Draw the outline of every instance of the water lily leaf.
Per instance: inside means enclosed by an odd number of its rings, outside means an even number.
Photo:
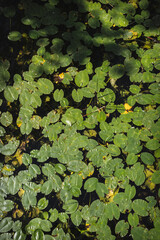
[[[8,142],[8,144],[4,145],[0,145],[0,153],[2,153],[4,155],[8,155],[8,156],[13,154],[16,150],[18,147],[20,143],[20,141],[15,139],[14,137],[13,139]]]
[[[12,123],[13,119],[12,114],[11,113],[7,111],[8,112],[3,112],[0,117],[0,121],[3,126],[7,127]]]
[[[13,221],[11,217],[6,217],[0,221],[0,232],[3,233],[8,232],[12,229],[14,221],[13,223]]]
[[[64,44],[64,41],[63,40],[58,38],[54,38],[52,41],[52,45],[50,49],[51,49],[51,52],[55,53],[59,53],[61,51]]]
[[[57,209],[55,207],[54,209],[50,209],[49,211],[50,215],[49,219],[51,222],[55,222],[58,218],[58,214],[59,214]]]
[[[3,202],[0,202],[0,210],[6,212],[7,212],[11,211],[14,207],[14,202],[10,200],[3,200]]]
[[[138,156],[133,153],[129,153],[127,156],[126,161],[128,165],[132,165],[136,163],[138,159]]]
[[[55,164],[54,168],[55,166],[55,171],[60,174],[62,175],[66,170],[66,167],[62,164],[58,164],[60,163],[56,164]]]
[[[19,94],[16,88],[11,86],[7,86],[4,91],[4,95],[5,99],[9,102],[13,102],[13,101],[18,99],[18,96]]]
[[[120,216],[120,211],[118,207],[114,202],[112,202],[108,203],[105,207],[105,213],[109,220],[112,220],[114,217],[118,220]]]
[[[27,210],[29,210],[31,206],[34,207],[36,206],[37,202],[36,194],[32,191],[25,191],[23,195],[22,196],[22,201],[23,207]]]
[[[50,202],[44,197],[42,198],[38,201],[37,206],[39,210],[43,210],[48,206],[48,202]]]
[[[78,201],[74,199],[70,199],[72,200],[68,200],[63,206],[64,211],[65,210],[67,214],[71,214],[75,212],[77,210],[78,206]]]
[[[152,182],[156,184],[160,184],[160,170],[157,170],[157,171],[153,173],[152,178]]]
[[[28,170],[29,170],[29,174],[33,177],[37,177],[37,175],[41,174],[41,171],[38,165],[34,164],[30,164]]]
[[[32,236],[32,240],[45,240],[45,236],[42,230],[40,229],[36,229],[33,234]]]
[[[144,152],[142,152],[140,156],[142,161],[144,162],[142,163],[145,163],[147,165],[152,165],[153,164],[155,160],[154,156],[150,153]]]
[[[81,224],[82,220],[81,212],[78,210],[77,211],[71,214],[71,219],[72,223],[76,226],[79,226]]]
[[[23,233],[22,230],[19,230],[15,232],[14,237],[13,239],[16,240],[25,240],[26,238],[26,234]]]
[[[98,181],[98,179],[94,177],[90,177],[92,178],[87,179],[84,185],[84,189],[88,192],[92,192],[96,190],[97,185]]]
[[[129,213],[128,217],[128,221],[129,223],[132,227],[136,227],[139,223],[139,218],[137,214],[135,213],[131,214],[133,213]]]
[[[62,89],[58,90],[60,89],[56,89],[53,94],[54,100],[57,102],[61,101],[63,99],[64,95],[64,91]]]
[[[50,194],[53,190],[54,186],[54,182],[51,180],[46,180],[48,181],[44,182],[41,188],[41,192],[46,195]]]
[[[142,216],[148,216],[148,210],[147,212],[148,208],[147,210],[148,204],[145,200],[141,199],[135,199],[132,204],[132,207],[136,214]]]
[[[85,87],[89,82],[89,78],[87,70],[83,70],[79,72],[78,72],[76,76],[75,77],[75,82],[78,87]]]
[[[19,182],[18,178],[13,176],[11,176],[8,181],[7,186],[8,184],[8,189],[10,193],[10,194],[14,195],[18,192],[21,187],[22,183],[21,185],[21,182]]]
[[[104,195],[108,193],[108,187],[103,183],[98,182],[96,188],[96,192],[100,198],[103,197],[104,197]]]
[[[115,65],[111,67],[110,66],[109,73],[110,77],[114,79],[118,79],[122,77],[124,75],[125,71],[124,65],[120,64],[117,64]]]
[[[59,58],[60,64],[61,67],[65,67],[69,66],[72,61],[72,58],[68,55],[59,55],[60,59]]]
[[[128,75],[130,76],[135,74],[139,72],[139,69],[141,65],[141,63],[137,60],[133,58],[126,58],[124,62],[125,69]]]
[[[22,36],[20,32],[16,31],[13,31],[9,33],[8,38],[10,41],[16,41],[20,40]]]
[[[27,153],[23,153],[22,158],[22,160],[23,164],[27,166],[32,163],[32,157]]]
[[[44,78],[39,78],[39,79],[37,83],[39,90],[44,94],[49,94],[53,91],[54,87],[53,83],[48,79]]]
[[[33,63],[32,62],[29,66],[29,72],[33,78],[37,78],[41,76],[43,72],[43,65],[45,64],[41,65],[43,64],[39,65],[37,65]]]
[[[72,93],[72,97],[75,102],[81,102],[83,98],[83,91],[80,90],[82,89],[76,89],[78,90],[74,89],[73,89]]]
[[[34,230],[40,229],[46,232],[49,232],[52,227],[52,223],[50,221],[41,219],[42,218],[35,218],[33,219],[27,224],[26,228],[25,228],[28,234],[32,234],[36,231]]]
[[[51,164],[47,163],[45,163],[45,164],[42,168],[42,170],[43,174],[47,176],[47,177],[51,177],[54,173],[55,175],[55,169]]]
[[[22,134],[27,134],[27,135],[31,133],[32,129],[32,125],[31,121],[27,121],[26,123],[24,122],[23,121],[21,127],[20,125],[20,130]]]
[[[123,221],[125,220],[121,220],[116,224],[115,228],[115,232],[118,233],[120,233],[121,238],[122,237],[126,236],[128,232],[129,226],[128,222]]]
[[[49,39],[47,38],[42,38],[38,39],[38,41],[36,43],[37,46],[42,47],[47,47],[45,46],[49,45]]]
[[[136,240],[147,239],[148,237],[148,233],[149,235],[148,230],[149,229],[139,226],[137,227],[135,227],[131,229],[131,234],[132,238]]]
[[[120,155],[121,151],[120,151],[119,147],[113,144],[109,144],[107,150],[107,152],[113,156],[117,156]]]
[[[146,143],[146,147],[150,150],[155,150],[159,148],[160,146],[160,144],[158,140],[156,139],[151,139]]]

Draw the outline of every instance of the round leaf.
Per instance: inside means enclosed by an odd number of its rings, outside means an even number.
[[[75,78],[75,82],[78,87],[85,87],[89,82],[89,78],[87,70],[83,70],[79,72],[78,72]]]
[[[12,114],[11,113],[7,111],[8,112],[3,112],[0,118],[0,121],[3,126],[7,127],[12,123],[13,119]]]
[[[48,79],[44,78],[40,78],[37,83],[39,90],[44,94],[49,94],[53,91],[54,87],[53,83]]]
[[[16,41],[20,40],[22,36],[20,32],[16,31],[13,31],[9,33],[8,38],[8,39],[12,41]]]

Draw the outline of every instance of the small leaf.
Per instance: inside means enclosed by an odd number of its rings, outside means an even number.
[[[38,202],[37,206],[39,210],[43,210],[48,206],[48,202],[50,202],[44,197],[42,198],[41,198]]]
[[[64,91],[62,89],[58,90],[60,89],[56,89],[53,94],[54,100],[57,102],[61,101],[63,99],[64,95]]]
[[[133,213],[129,213],[128,217],[128,221],[129,223],[132,227],[136,227],[139,223],[139,219],[137,214],[135,213],[131,214]]]
[[[152,178],[153,179],[151,179],[153,183],[158,184],[160,184],[160,170],[157,170],[157,171],[153,173]]]
[[[77,210],[78,206],[78,201],[73,199],[70,200],[68,200],[63,206],[64,211],[65,210],[67,214],[71,214],[75,212]]]
[[[8,112],[3,112],[1,115],[0,120],[2,125],[6,127],[7,127],[12,123],[13,119],[13,118],[11,113],[7,111]]]
[[[9,102],[13,102],[13,101],[18,99],[18,96],[19,94],[16,88],[11,86],[7,86],[4,91],[4,95],[5,99]]]
[[[96,190],[97,185],[98,181],[98,179],[94,177],[93,177],[91,178],[90,178],[86,181],[84,185],[84,189],[88,192],[94,192],[92,191]]]
[[[79,226],[80,225],[82,221],[82,217],[80,212],[78,209],[77,211],[71,214],[71,218],[72,222],[75,226]]]
[[[16,41],[20,40],[22,36],[20,32],[16,31],[13,31],[9,33],[8,38],[8,39],[12,41]]]
[[[116,224],[115,231],[116,233],[120,233],[121,238],[122,237],[126,236],[126,235],[128,232],[129,226],[128,222],[123,221],[125,220],[121,220]]]
[[[78,87],[85,87],[89,82],[89,77],[87,71],[88,70],[83,70],[79,72],[78,72],[75,78],[75,82]]]
[[[13,223],[13,222],[11,217],[6,217],[0,221],[0,233],[3,233],[8,232],[12,229]]]
[[[44,94],[49,94],[53,91],[54,87],[53,83],[48,79],[46,78],[39,78],[38,82],[37,83],[39,90]]]

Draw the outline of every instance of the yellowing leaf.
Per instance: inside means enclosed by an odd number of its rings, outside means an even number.
[[[133,107],[131,106],[127,103],[124,104],[125,110],[129,111],[127,110],[129,110]]]

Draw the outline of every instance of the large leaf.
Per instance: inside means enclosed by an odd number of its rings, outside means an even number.
[[[78,72],[75,78],[75,82],[78,87],[84,87],[88,84],[89,80],[89,76],[88,75],[87,70],[83,70],[79,72]]]

